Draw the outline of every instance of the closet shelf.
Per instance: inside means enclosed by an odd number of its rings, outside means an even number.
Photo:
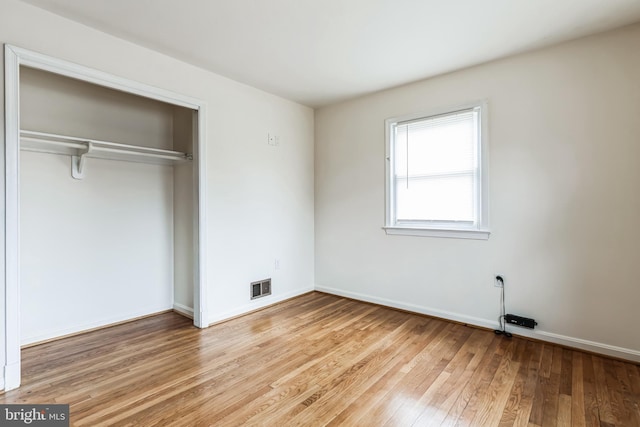
[[[91,143],[91,151],[85,155],[90,158],[96,158],[166,164],[178,161],[192,160],[191,154],[169,150],[124,144],[55,134],[21,130],[21,150],[67,155],[81,155],[83,151],[88,149]]]
[[[71,136],[24,130],[20,130],[20,150],[63,155],[69,155],[72,159],[72,176],[77,179],[82,179],[84,174],[85,158],[94,158],[169,165],[194,159],[191,154],[169,150],[145,147],[98,140],[89,139]]]

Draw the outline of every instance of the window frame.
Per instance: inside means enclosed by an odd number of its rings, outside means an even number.
[[[436,109],[389,118],[385,120],[385,224],[383,228],[388,235],[402,235],[436,237],[459,238],[485,240],[489,238],[489,213],[488,140],[488,100],[484,100],[464,104]],[[480,114],[479,122],[478,147],[478,170],[477,196],[475,205],[477,221],[471,226],[461,224],[457,226],[453,221],[447,222],[430,221],[424,220],[398,223],[395,212],[396,199],[395,195],[394,176],[395,163],[393,158],[395,143],[393,129],[400,123],[411,121],[417,121],[477,108]]]

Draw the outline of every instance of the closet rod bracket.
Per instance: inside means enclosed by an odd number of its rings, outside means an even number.
[[[93,146],[91,142],[86,142],[86,148],[79,150],[78,155],[71,156],[71,173],[73,178],[80,180],[84,178],[85,167],[86,157],[92,150]]]

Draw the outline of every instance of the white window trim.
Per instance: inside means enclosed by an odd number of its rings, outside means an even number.
[[[489,165],[488,158],[488,104],[486,100],[475,102],[395,117],[385,120],[385,224],[383,228],[388,235],[399,235],[437,237],[486,240],[490,237],[489,222],[489,207],[488,188],[489,184],[488,169]],[[464,110],[480,107],[480,136],[481,140],[479,153],[480,177],[479,200],[480,206],[478,214],[478,226],[472,228],[444,226],[443,227],[418,225],[414,226],[403,224],[395,224],[393,209],[394,199],[392,180],[393,175],[392,142],[391,128],[396,123],[450,113],[459,110]]]

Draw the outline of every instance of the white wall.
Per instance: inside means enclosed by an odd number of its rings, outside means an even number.
[[[539,323],[535,337],[616,355],[640,361],[640,336],[637,332],[637,307],[640,300],[639,274],[640,234],[637,222],[640,217],[640,143],[640,48],[640,24],[434,78],[321,109],[316,112],[315,186],[316,289],[491,327],[496,326],[499,313],[499,289],[493,286],[494,276],[501,273],[506,279],[507,312],[535,318]],[[490,219],[492,234],[488,241],[398,236],[387,236],[381,228],[384,223],[384,122],[385,118],[478,100],[489,100],[490,194]]]
[[[196,219],[194,209],[195,192],[196,188],[194,184],[194,162],[184,162],[174,165],[174,202],[173,206],[174,228],[173,232],[174,254],[174,290],[173,307],[179,312],[185,315],[193,317],[194,301],[196,237]],[[193,153],[193,139],[194,111],[180,107],[175,107],[173,116],[174,142],[173,146],[175,150],[189,153]]]
[[[21,128],[31,130],[69,135],[155,148],[172,149],[174,137],[173,117],[174,107],[167,104],[114,90],[43,71],[21,67],[20,76]]]
[[[214,147],[208,147],[209,169],[216,178],[209,181],[209,194],[214,195],[209,204],[209,246],[210,302],[214,320],[219,320],[273,302],[280,295],[293,295],[313,288],[314,263],[313,259],[314,195],[313,132],[314,126],[313,111],[292,103],[256,103],[249,94],[237,96],[224,93],[224,107],[217,112],[217,122],[226,124],[211,129],[217,142]],[[249,302],[249,282],[271,277],[273,295]],[[267,145],[267,131],[279,136],[280,146]],[[280,259],[280,270],[275,269],[275,259]]]
[[[87,160],[85,180],[76,180],[71,177],[69,157],[23,151],[21,158],[21,343],[27,344],[172,308],[173,294],[173,177],[172,167],[93,159]]]
[[[238,83],[174,59],[94,30],[31,6],[12,0],[3,0],[0,6],[0,41],[98,69],[110,73],[204,100],[208,103],[206,164],[207,172],[207,237],[208,301],[213,321],[311,290],[313,286],[313,215],[313,135],[314,117],[311,109]],[[249,298],[249,281],[273,276],[273,295],[251,302]],[[280,137],[280,147],[267,146],[267,132],[276,132]],[[281,269],[276,271],[273,264],[276,258],[281,259]],[[0,361],[4,365],[4,349],[0,347]],[[4,109],[2,105],[0,115],[4,123]]]

